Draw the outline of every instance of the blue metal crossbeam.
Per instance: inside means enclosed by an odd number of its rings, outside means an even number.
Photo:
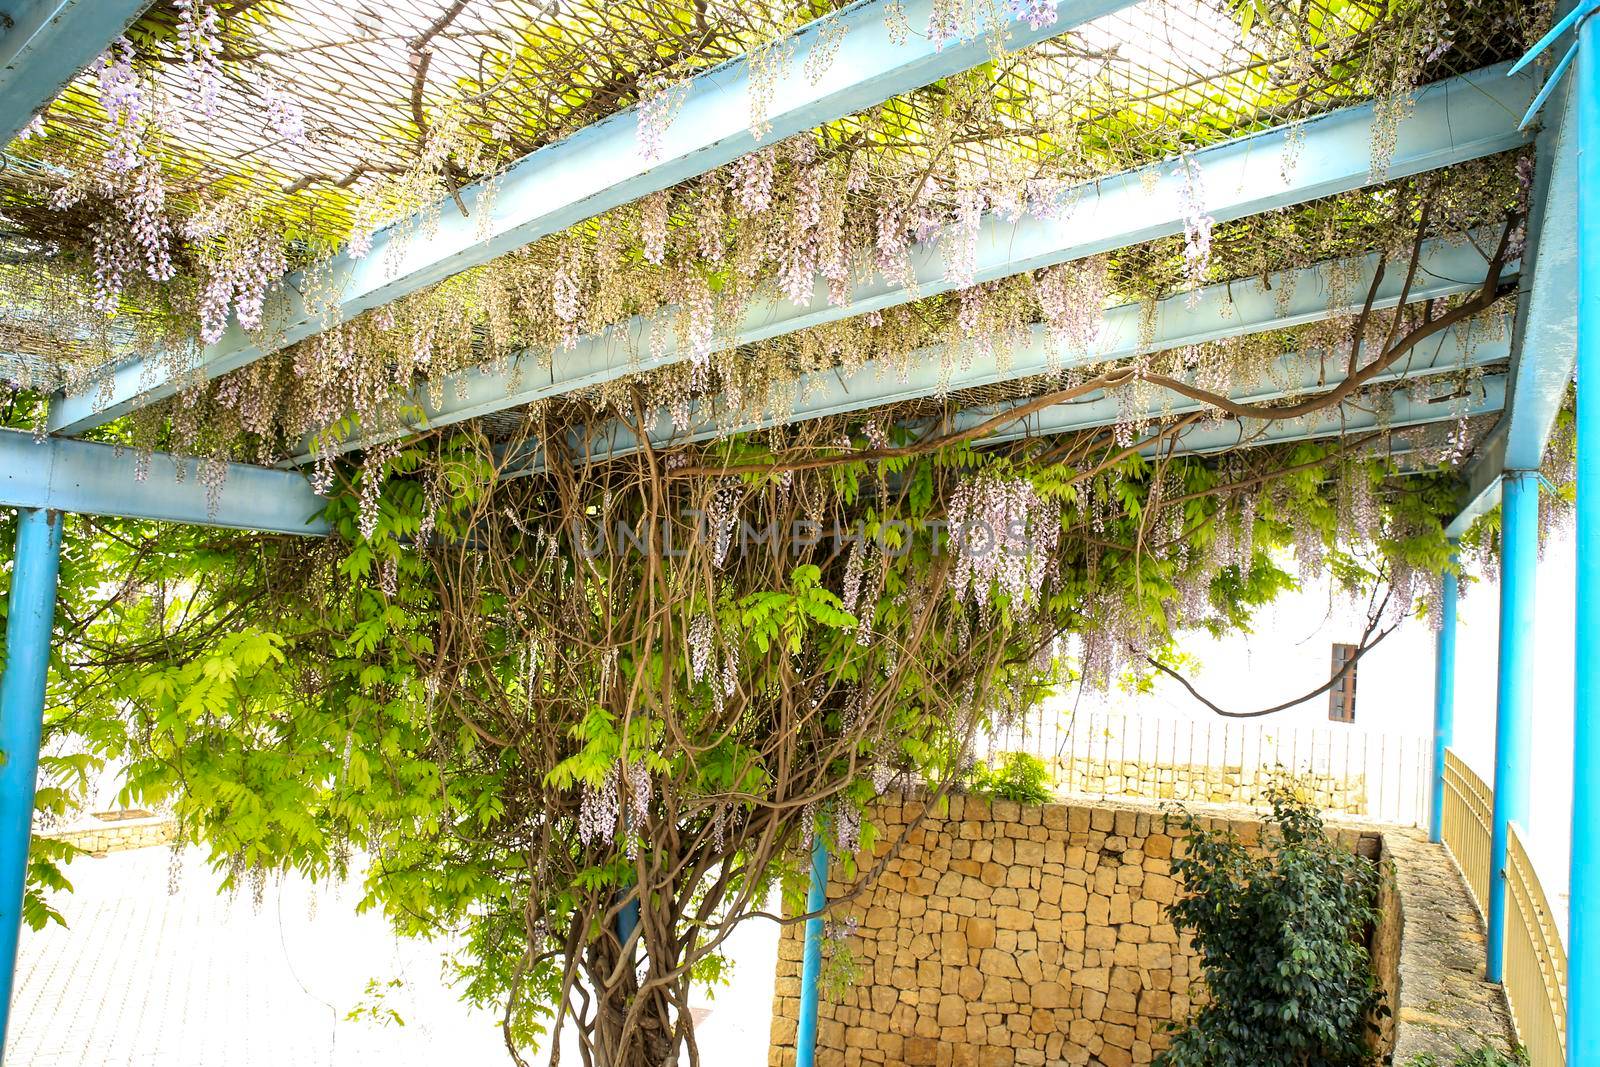
[[[212,501],[196,460],[159,453],[151,454],[146,478],[139,478],[137,453],[104,444],[59,438],[36,441],[31,433],[0,429],[0,506],[86,513],[303,535],[324,535],[330,530],[323,516],[327,501],[315,494],[304,476],[296,472],[228,463],[220,495]]]
[[[1398,391],[1389,408],[1380,411],[1370,400],[1356,397],[1314,415],[1265,423],[1255,420],[1226,419],[1185,429],[1166,442],[1152,442],[1139,450],[1145,455],[1197,455],[1304,440],[1357,436],[1388,430],[1401,430],[1456,420],[1463,414],[1470,418],[1500,411],[1505,401],[1505,375],[1489,374],[1467,400],[1464,407]],[[1047,436],[1112,424],[1116,419],[1088,421],[1071,405],[1059,405],[983,439],[986,445],[1024,438]],[[984,421],[987,416],[977,411],[962,413],[951,425],[955,432]],[[1273,394],[1265,392],[1252,397],[1238,396],[1238,400],[1264,400],[1273,398]],[[1156,405],[1147,412],[1153,418],[1173,409]],[[1178,414],[1201,409],[1196,406],[1177,408]]]
[[[1324,413],[1271,423],[1228,419],[1180,436],[1187,452],[1209,452],[1253,443],[1258,432],[1275,441],[1335,434],[1383,424],[1385,414],[1410,426],[1458,418],[1464,407],[1453,393],[1433,398],[1429,378],[1502,361],[1505,357],[1505,343],[1485,342],[1464,346],[1458,334],[1450,333],[1435,352],[1413,363],[1409,372],[1394,367],[1372,379],[1373,385],[1386,385],[1409,377],[1420,384],[1393,394],[1393,413],[1378,412],[1370,401],[1355,397]],[[1102,395],[1087,403],[1070,403],[1049,408],[984,440],[994,442],[1115,425],[1121,416],[1114,397]],[[1238,390],[1229,398],[1240,403],[1270,403],[1291,396],[1309,396],[1336,387],[1344,378],[1336,374],[1324,380],[1302,355],[1284,356],[1268,379],[1276,384]],[[1480,387],[1467,396],[1464,409],[1469,416],[1500,410],[1504,396],[1504,375],[1486,374]],[[1182,416],[1206,410],[1206,405],[1181,397],[1170,403],[1158,403],[1148,414]],[[1002,409],[976,409],[959,413],[951,424],[956,433],[984,422]]]
[[[298,296],[308,288],[295,276],[282,288],[286,305],[273,312],[271,338],[254,336],[233,323],[221,339],[200,353],[196,366],[170,371],[171,356],[128,363],[116,369],[108,391],[96,383],[77,395],[57,395],[49,418],[50,432],[76,434],[171,394],[198,374],[213,379],[322,330],[604,212],[719,167],[754,150],[986,62],[997,34],[991,30],[971,40],[939,43],[927,34],[915,33],[895,44],[884,18],[888,0],[860,0],[831,17],[808,24],[774,45],[792,50],[790,61],[770,89],[769,130],[759,141],[750,129],[751,64],[747,57],[736,58],[687,80],[676,117],[663,135],[660,156],[654,163],[640,155],[639,110],[632,107],[524,158],[498,179],[461,190],[472,217],[466,217],[450,203],[375,235],[370,252],[358,260],[341,253],[328,267],[338,289],[331,309],[311,308]],[[996,6],[1006,46],[1020,49],[1130,5],[1134,0],[1061,0],[1055,21],[1035,30],[1006,7]],[[925,27],[935,10],[934,0],[901,0],[905,17],[913,27]],[[814,81],[808,57],[837,49]]]
[[[1541,466],[1544,448],[1572,377],[1576,360],[1577,306],[1572,294],[1577,273],[1578,195],[1576,109],[1565,84],[1552,95],[1543,112],[1544,124],[1536,143],[1536,166],[1520,281],[1519,308],[1512,344],[1513,368],[1510,403],[1491,440],[1464,473],[1463,507],[1447,528],[1451,537],[1461,537],[1477,518],[1499,504],[1501,473],[1508,470],[1533,470]]]
[[[0,0],[0,14],[5,28],[0,31],[0,146],[6,145],[26,124],[130,25],[150,4],[151,0]]]
[[[1144,326],[1147,308],[1139,303],[1109,309],[1093,350],[1056,351],[1056,366],[1069,367],[1313,323],[1356,311],[1367,295],[1381,257],[1373,255],[1204,287],[1191,309],[1187,293],[1157,302],[1149,334]],[[779,423],[808,420],[1047,374],[1052,367],[1051,340],[1045,327],[1036,325],[1024,341],[1012,347],[1005,361],[971,360],[966,366],[947,369],[957,362],[947,345],[935,345],[910,353],[904,362],[912,369],[904,376],[886,361],[869,361],[845,378],[830,370],[800,377],[792,392],[800,400],[782,412],[733,421],[719,420],[715,406],[691,405],[687,432],[676,431],[669,409],[653,413],[648,437],[655,447],[703,441],[731,433],[765,429]],[[1478,289],[1486,275],[1486,260],[1471,244],[1431,241],[1424,245],[1410,300],[1425,301]],[[575,429],[568,440],[572,453],[592,460],[629,453],[639,444],[631,427],[615,420],[596,431]],[[1396,365],[1399,374],[1446,362],[1462,350],[1453,332],[1446,339]],[[1399,302],[1407,262],[1389,262],[1373,298],[1374,308],[1389,309]],[[1506,358],[1505,345],[1488,345],[1494,359]]]
[[[1179,435],[1173,454],[1204,454],[1241,448],[1323,438],[1359,436],[1375,432],[1405,429],[1454,421],[1463,415],[1469,418],[1499,412],[1504,405],[1506,382],[1504,375],[1488,375],[1464,406],[1422,398],[1402,391],[1394,395],[1392,407],[1381,411],[1367,401],[1354,399],[1315,415],[1263,424],[1251,420],[1225,422],[1219,426],[1199,427]],[[1147,456],[1169,451],[1168,446],[1162,443],[1143,450]]]
[[[1181,451],[1198,452],[1371,429],[1383,425],[1417,425],[1500,411],[1504,403],[1505,374],[1489,374],[1462,399],[1454,391],[1435,396],[1434,383],[1442,376],[1505,362],[1508,352],[1506,339],[1469,338],[1461,327],[1441,333],[1438,341],[1372,378],[1371,385],[1382,386],[1406,380],[1418,383],[1395,394],[1393,412],[1379,412],[1370,401],[1355,397],[1326,413],[1269,424],[1228,419],[1184,433]],[[982,438],[985,444],[1113,426],[1124,417],[1116,397],[1103,391],[1029,415]],[[1281,357],[1260,385],[1235,390],[1229,398],[1240,403],[1270,403],[1291,396],[1309,396],[1335,388],[1343,381],[1343,374],[1324,374],[1316,354],[1291,353]],[[620,437],[603,442],[590,442],[587,450],[573,449],[579,463],[599,462],[633,453],[639,445],[631,433],[619,424],[614,428]],[[1004,404],[968,408],[955,413],[946,428],[952,434],[975,428],[1028,401],[1018,400]],[[1205,404],[1181,397],[1158,401],[1146,411],[1150,418],[1181,416],[1206,410]],[[543,468],[536,451],[528,463],[512,468],[507,477],[531,476]],[[653,444],[663,447],[685,443],[669,437]]]
[[[1371,150],[1376,119],[1373,105],[1349,107],[1293,128],[1279,128],[1195,153],[1207,193],[1205,211],[1219,221],[1239,218],[1509,150],[1528,142],[1516,123],[1536,87],[1530,75],[1507,77],[1504,65],[1427,86],[1416,94],[1414,109],[1399,125],[1390,165],[1384,175],[1373,174]],[[1184,179],[1169,162],[1122,173],[1075,188],[1064,200],[1073,207],[1052,221],[1026,217],[1012,223],[994,214],[985,218],[978,242],[976,281],[988,281],[1182,232]],[[652,356],[650,319],[639,317],[554,355],[555,372],[529,373],[540,354],[529,352],[506,368],[478,367],[448,377],[434,405],[429,389],[420,390],[406,402],[425,414],[412,429],[444,425],[514,407],[687,359],[671,330]],[[726,343],[743,345],[896,305],[953,289],[936,241],[913,248],[914,279],[905,285],[878,277],[857,286],[846,305],[829,305],[824,284],[813,301],[799,307],[774,294],[758,298]],[[317,446],[349,451],[407,432],[389,431],[331,444],[304,440],[297,461],[304,462]]]

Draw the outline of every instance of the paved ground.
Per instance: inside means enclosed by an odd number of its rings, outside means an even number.
[[[1505,1051],[1512,1042],[1513,1029],[1501,988],[1484,980],[1486,934],[1459,871],[1443,845],[1430,844],[1420,832],[1392,828],[1385,831],[1386,846],[1394,855],[1405,924],[1400,968],[1401,988],[1396,1063],[1403,1064],[1425,1050],[1446,1059],[1455,1051],[1492,1043]]]
[[[76,860],[67,871],[77,890],[59,901],[70,927],[23,934],[6,1067],[340,1067],[509,1064],[493,1014],[466,1009],[442,980],[443,946],[396,940],[379,917],[354,915],[355,891],[314,890],[302,880],[268,887],[258,913],[245,892],[232,899],[215,894],[215,880],[199,853],[188,853],[178,895],[167,895],[169,850],[152,848]],[[776,947],[775,927],[753,922],[732,939],[735,977],[713,1000],[697,997],[701,1047],[708,1065],[732,1067],[765,1063]],[[372,981],[399,981],[383,1001],[405,1020],[404,1026],[347,1020]],[[582,1062],[570,1051],[562,1062]]]

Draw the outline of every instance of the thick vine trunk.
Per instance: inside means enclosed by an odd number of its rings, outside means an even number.
[[[625,971],[619,980],[608,989],[602,988],[604,978],[613,972],[616,961],[614,943],[589,948],[586,966],[593,988],[599,990],[592,1027],[582,1035],[595,1067],[677,1067],[682,1059],[672,1037],[679,1020],[670,999],[658,988],[641,997],[635,972]],[[684,1018],[682,1026],[692,1028],[692,1019]]]

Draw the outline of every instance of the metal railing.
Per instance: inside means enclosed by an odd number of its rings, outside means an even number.
[[[1558,926],[1516,825],[1511,823],[1507,839],[1506,889],[1509,918],[1504,949],[1503,987],[1521,1042],[1527,1050],[1532,1067],[1561,1067],[1565,1062],[1567,960]],[[1442,837],[1462,872],[1481,915],[1486,911],[1490,883],[1493,792],[1454,752],[1446,750]]]
[[[1493,792],[1452,750],[1447,750],[1445,758],[1442,838],[1462,872],[1480,914],[1486,914],[1491,871],[1491,844],[1493,820]]]
[[[1025,750],[1050,766],[1059,789],[1083,796],[1256,804],[1279,772],[1289,771],[1311,786],[1316,802],[1325,810],[1400,825],[1420,825],[1426,821],[1431,750],[1429,738],[1368,733],[1348,726],[1304,727],[1210,719],[1181,719],[1118,713],[1073,713],[1040,707],[990,739],[990,754]]]
[[[1519,1035],[1533,1067],[1560,1067],[1565,1061],[1567,959],[1550,907],[1514,823],[1509,825],[1506,878],[1509,912],[1518,920],[1507,924],[1503,975],[1505,992]]]

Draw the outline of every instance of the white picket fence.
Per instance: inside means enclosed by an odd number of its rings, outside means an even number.
[[[1183,719],[1119,713],[1079,712],[1042,706],[986,739],[981,755],[990,760],[1004,752],[1027,751],[1050,766],[1057,789],[1075,795],[1222,803],[1255,803],[1272,777],[1285,770],[1310,783],[1321,807],[1382,823],[1421,826],[1427,821],[1431,738],[1367,732],[1350,726],[1307,727],[1218,719]]]

